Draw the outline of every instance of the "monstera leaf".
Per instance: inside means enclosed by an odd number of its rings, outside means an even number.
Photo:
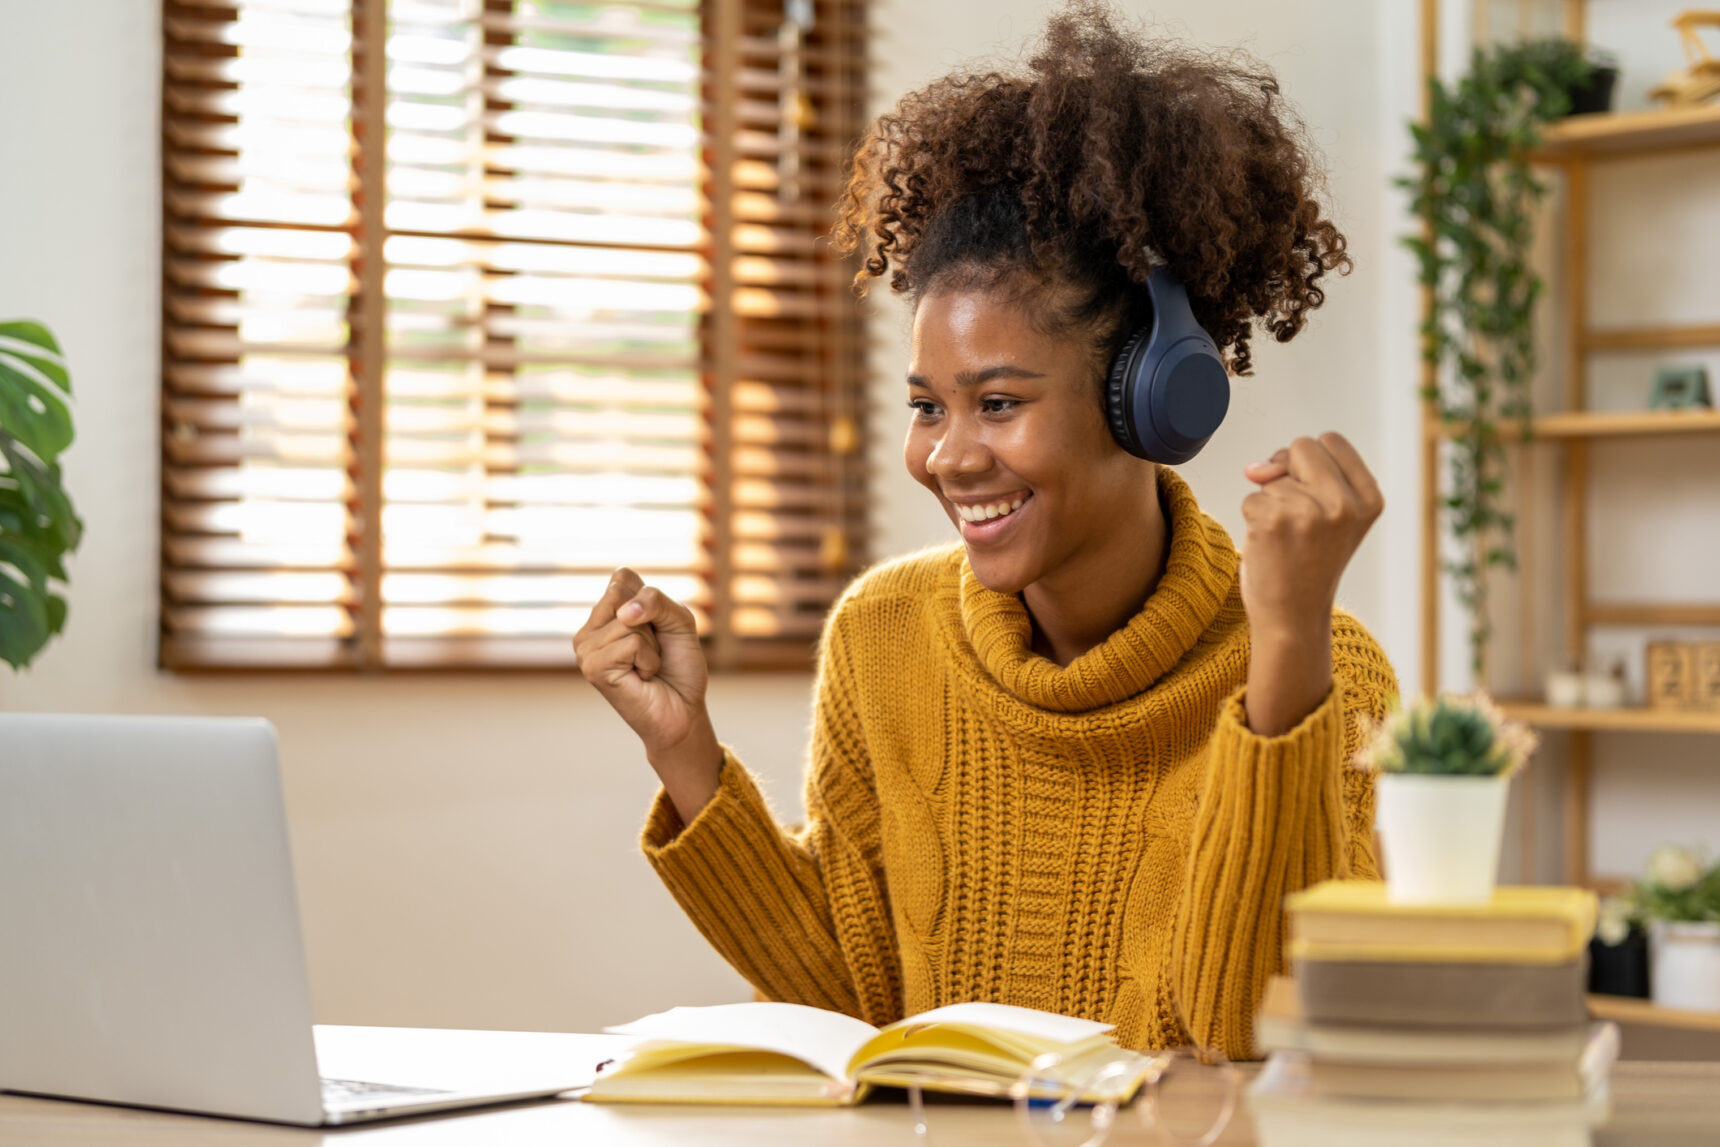
[[[42,325],[29,321],[0,321],[0,661],[21,669],[65,625],[67,603],[52,587],[67,580],[62,557],[77,547],[83,527],[62,485],[58,458],[74,438],[69,404],[70,380],[57,342]]]

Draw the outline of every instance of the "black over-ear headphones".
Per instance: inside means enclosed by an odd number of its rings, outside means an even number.
[[[1132,333],[1111,365],[1106,391],[1106,415],[1115,440],[1129,453],[1162,464],[1176,465],[1189,461],[1200,451],[1225,418],[1229,399],[1228,375],[1215,342],[1195,321],[1185,288],[1166,265],[1156,265],[1146,281],[1153,310],[1152,324]]]

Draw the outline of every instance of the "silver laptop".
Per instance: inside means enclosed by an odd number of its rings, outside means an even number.
[[[597,1062],[618,1050],[615,1036],[313,1026],[272,725],[263,720],[0,714],[0,1089],[308,1125],[331,1124],[554,1094],[590,1084]],[[343,1078],[320,1079],[321,1062]]]

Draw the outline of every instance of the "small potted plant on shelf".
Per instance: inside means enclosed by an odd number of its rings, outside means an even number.
[[[1597,936],[1603,943],[1615,946],[1627,944],[1633,928],[1647,928],[1650,958],[1649,981],[1653,1002],[1664,1007],[1720,1012],[1720,861],[1706,865],[1698,851],[1671,843],[1654,850],[1645,874],[1618,896],[1605,898],[1601,905]]]
[[[1394,709],[1375,731],[1358,764],[1376,772],[1376,825],[1383,841],[1388,899],[1397,903],[1481,903],[1490,899],[1496,882],[1509,780],[1527,761],[1539,742],[1525,725],[1506,719],[1483,693],[1468,697],[1445,695]]]

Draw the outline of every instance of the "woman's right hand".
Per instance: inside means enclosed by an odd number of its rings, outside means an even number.
[[[645,744],[648,759],[661,778],[684,823],[689,823],[715,792],[722,756],[704,704],[709,674],[691,611],[654,587],[647,586],[636,572],[624,567],[616,570],[606,591],[572,641],[581,671]]]

